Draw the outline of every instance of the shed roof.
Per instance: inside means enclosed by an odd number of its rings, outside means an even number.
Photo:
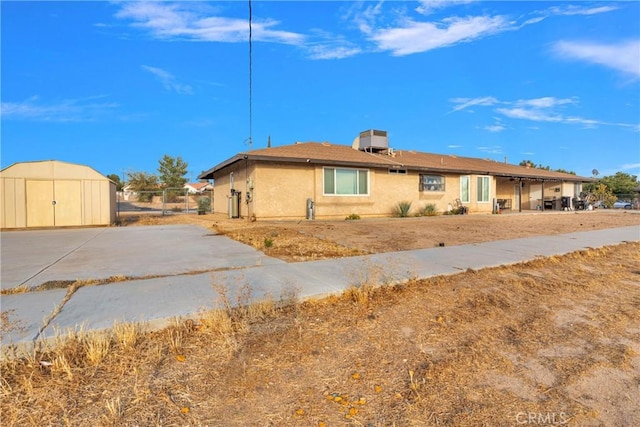
[[[587,182],[593,179],[560,172],[551,171],[498,162],[493,160],[420,152],[409,150],[392,150],[376,153],[357,150],[349,146],[315,142],[307,142],[267,148],[246,152],[242,152],[222,162],[200,175],[198,179],[213,179],[215,173],[237,162],[245,160],[261,162],[282,162],[320,164],[328,166],[339,166],[402,169],[439,173],[480,174],[524,179],[547,180],[555,180],[575,182]]]
[[[55,160],[44,160],[40,161],[17,162],[1,170],[0,175],[9,178],[26,178],[49,179],[76,179],[107,180],[112,181],[89,166]]]

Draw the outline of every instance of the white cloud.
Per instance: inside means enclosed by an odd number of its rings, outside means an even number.
[[[568,16],[577,15],[593,15],[613,11],[619,8],[615,6],[585,7],[573,5],[570,5],[565,7],[553,7],[549,9],[549,12],[556,15],[564,15]]]
[[[585,128],[594,128],[601,125],[606,126],[615,126],[629,128],[636,131],[640,131],[640,124],[603,122],[598,120],[563,114],[558,111],[579,103],[579,99],[575,97],[567,98],[545,97],[526,99],[521,99],[514,101],[504,101],[491,97],[480,97],[478,98],[453,98],[449,101],[456,104],[451,112],[461,111],[476,106],[486,107],[497,106],[493,111],[505,117],[536,122],[559,123],[571,125],[579,125]],[[501,117],[494,117],[495,123],[482,128],[491,132],[499,132],[508,128],[503,123]],[[529,129],[540,129],[534,126]]]
[[[361,48],[349,41],[343,36],[315,29],[312,32],[312,38],[310,35],[310,40],[306,43],[304,47],[310,59],[318,59],[322,60],[329,59],[340,59],[356,55],[362,52]],[[312,39],[318,41],[312,41]]]
[[[494,124],[496,125],[486,126],[484,128],[485,130],[495,133],[500,132],[506,129],[505,127],[499,124]]]
[[[470,107],[478,105],[483,106],[490,106],[495,104],[499,102],[496,98],[492,97],[482,97],[478,98],[454,98],[449,100],[457,105],[453,108],[452,112],[459,111],[463,110]]]
[[[560,41],[554,44],[554,51],[561,57],[579,60],[604,66],[624,73],[629,74],[635,78],[640,78],[640,40],[634,40],[613,44],[604,44],[593,42]]]
[[[505,17],[499,16],[491,17],[483,16],[475,17],[453,17],[445,19],[440,22],[417,22],[409,19],[404,21],[402,26],[372,31],[369,36],[377,45],[378,49],[391,51],[393,56],[400,56],[423,52],[470,41],[508,30],[512,27]]]
[[[175,77],[170,73],[166,71],[159,68],[143,65],[140,67],[147,71],[156,76],[163,86],[167,91],[174,91],[179,94],[194,94],[191,86],[182,84],[175,81]]]
[[[353,56],[358,54],[362,52],[361,48],[356,47],[342,46],[335,46],[324,44],[319,44],[307,47],[310,59],[340,59]]]
[[[633,164],[624,164],[620,166],[620,169],[623,170],[640,169],[640,163],[635,163]]]
[[[528,106],[536,108],[550,108],[561,105],[569,104],[573,104],[577,103],[577,98],[566,98],[544,97],[532,99],[524,100],[519,100],[515,102],[516,105],[521,106]]]
[[[382,7],[384,1],[380,1],[374,5],[369,5],[363,9],[361,4],[355,4],[342,19],[348,20],[352,18],[354,22],[360,31],[366,34],[369,34],[375,26],[378,19],[383,13]]]
[[[508,117],[512,118],[529,120],[533,121],[552,122],[561,122],[563,117],[553,114],[537,109],[529,109],[516,107],[514,108],[500,108],[496,109],[496,111]]]
[[[448,145],[447,148],[460,148],[463,146],[459,145]]]
[[[438,10],[454,6],[467,4],[472,3],[479,0],[423,0],[418,2],[421,4],[414,10],[419,13],[424,15],[428,15]]]
[[[503,153],[503,150],[501,146],[479,146],[481,147],[476,147],[476,149],[482,152],[486,153],[495,154],[499,154]]]
[[[125,2],[116,14],[117,18],[133,20],[132,26],[148,30],[155,37],[163,39],[178,39],[196,41],[223,42],[243,42],[248,40],[249,34],[249,21],[244,19],[210,16],[211,11],[201,7],[197,4],[185,3],[142,2]],[[299,45],[305,40],[305,36],[297,33],[272,29],[280,23],[274,20],[268,20],[256,18],[252,23],[252,40]]]
[[[39,102],[38,96],[34,96],[23,102],[2,102],[0,106],[1,115],[3,119],[18,119],[47,122],[85,122],[94,121],[120,106],[116,103],[104,102],[98,103],[93,100],[104,98],[104,96],[97,96],[84,98],[63,100],[57,103],[47,105]]]

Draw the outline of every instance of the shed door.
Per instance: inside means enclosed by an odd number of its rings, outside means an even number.
[[[54,198],[54,188],[53,181],[49,180],[35,181],[37,180],[26,180],[26,223],[27,227],[47,227],[55,225],[55,215],[53,202]]]
[[[26,180],[26,187],[27,213],[27,227],[75,226],[82,225],[81,204],[81,182],[76,180]]]
[[[55,208],[55,219],[54,221],[56,226],[73,226],[82,225],[81,204],[81,182],[76,180],[56,180],[54,184]]]

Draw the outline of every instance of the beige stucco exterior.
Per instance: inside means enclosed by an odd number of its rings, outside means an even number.
[[[199,179],[213,179],[215,190],[214,211],[254,219],[305,219],[309,213],[320,219],[343,219],[352,214],[362,217],[391,216],[399,202],[410,202],[412,214],[417,214],[428,205],[433,205],[439,213],[448,212],[462,204],[468,213],[487,213],[536,209],[553,203],[553,209],[558,209],[562,197],[573,198],[580,193],[581,183],[590,180],[575,175],[480,159],[401,150],[365,150],[327,143],[306,142],[239,153],[200,175]],[[308,201],[313,201],[313,211],[308,211]]]
[[[114,183],[90,167],[58,161],[42,161],[18,163],[8,167],[0,172],[0,228],[5,229],[39,227],[81,226],[109,225],[116,221],[116,189]]]
[[[240,209],[239,213],[241,217],[254,217],[258,219],[298,219],[306,217],[307,199],[314,200],[315,218],[342,219],[351,214],[356,214],[365,217],[390,216],[398,202],[407,201],[412,203],[412,213],[416,213],[427,204],[434,204],[437,210],[442,213],[456,206],[456,199],[461,199],[460,176],[453,174],[439,174],[445,178],[445,191],[420,191],[420,173],[416,171],[408,171],[404,174],[390,173],[388,169],[380,168],[350,168],[368,171],[369,180],[368,195],[324,195],[323,181],[325,165],[308,165],[299,163],[239,161],[215,173],[215,188],[214,211],[228,213],[232,179],[234,189],[241,193]],[[489,176],[490,188],[489,200],[485,202],[477,202],[477,179],[479,175],[468,175],[470,184],[469,201],[462,203],[473,213],[491,213],[493,209],[492,199],[496,197],[496,179]],[[513,184],[509,194],[513,198]],[[247,192],[251,194],[247,201]]]

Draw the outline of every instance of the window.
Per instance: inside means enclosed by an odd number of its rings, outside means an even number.
[[[461,176],[460,179],[460,198],[462,203],[469,203],[470,201],[470,176],[466,175],[468,176]]]
[[[426,175],[420,175],[420,191],[445,191],[445,180],[444,176]]]
[[[489,202],[490,196],[490,177],[486,176],[478,176],[477,179],[477,202]]]
[[[368,170],[352,169],[324,168],[324,194],[329,195],[368,195],[368,177],[369,179]]]

